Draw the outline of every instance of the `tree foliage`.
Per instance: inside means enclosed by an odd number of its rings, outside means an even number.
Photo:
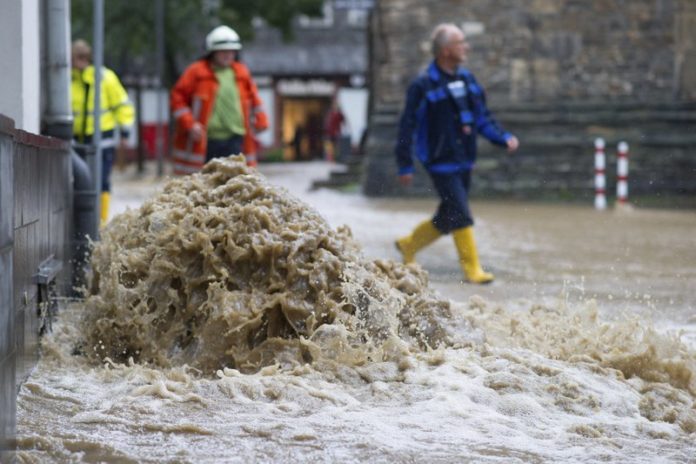
[[[190,61],[204,52],[204,37],[215,25],[226,24],[234,28],[244,41],[253,38],[252,20],[256,17],[262,18],[270,25],[280,30],[285,39],[292,39],[292,20],[296,15],[321,16],[323,0],[164,0],[165,36],[165,84],[171,84]],[[156,1],[115,0],[104,2],[104,63],[123,74],[138,75],[155,75],[156,40],[155,31]],[[92,42],[93,0],[71,0],[72,8],[71,14],[73,38],[82,38]]]
[[[286,40],[290,40],[292,36],[292,19],[299,14],[310,16],[321,16],[323,0],[222,0],[220,15],[222,23],[233,25],[243,38],[249,38],[253,36],[253,31],[251,27],[251,20],[255,17],[263,18],[268,24],[280,30]]]

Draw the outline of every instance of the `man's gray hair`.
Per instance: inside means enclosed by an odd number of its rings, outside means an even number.
[[[441,23],[434,28],[431,35],[431,50],[434,57],[438,56],[443,48],[446,47],[451,39],[452,34],[455,30],[459,30],[459,27],[453,23]]]

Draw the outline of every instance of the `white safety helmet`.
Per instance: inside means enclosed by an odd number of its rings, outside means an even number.
[[[215,28],[206,36],[206,51],[211,52],[221,50],[239,50],[242,48],[239,36],[232,28],[223,25]]]

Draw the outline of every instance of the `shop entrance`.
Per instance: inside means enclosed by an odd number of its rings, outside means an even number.
[[[302,160],[322,159],[324,155],[323,142],[323,134],[324,118],[330,107],[331,99],[327,97],[284,97],[281,102],[282,119],[281,123],[284,148],[284,159],[301,161]]]

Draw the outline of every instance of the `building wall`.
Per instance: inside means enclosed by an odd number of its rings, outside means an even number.
[[[40,93],[35,90],[41,88],[40,76],[41,72],[40,35],[38,29],[40,23],[39,12],[39,0],[24,0],[21,2],[22,8],[22,49],[21,53],[22,65],[22,90],[23,112],[21,121],[17,127],[21,129],[33,133],[40,133]]]
[[[429,32],[438,22],[453,22],[461,26],[467,34],[472,47],[469,66],[485,85],[492,101],[527,102],[570,100],[617,101],[671,101],[675,99],[696,99],[696,85],[691,78],[696,68],[696,2],[688,0],[633,0],[629,2],[616,0],[469,0],[465,1],[413,0],[379,0],[374,13],[373,48],[374,89],[377,104],[399,103],[410,79],[431,60],[429,49]]]
[[[259,87],[259,95],[263,103],[263,107],[269,119],[269,128],[258,135],[258,139],[263,147],[270,147],[276,142],[274,135],[276,132],[276,116],[275,111],[276,107],[275,96],[273,89],[269,87]]]
[[[357,146],[366,127],[367,115],[368,90],[360,88],[341,88],[337,93],[337,98],[339,105],[343,112],[348,124],[348,132],[351,138],[351,145]]]
[[[22,50],[22,23],[21,18],[22,2],[10,0],[0,0],[0,10],[2,14],[0,18],[0,62],[13,65],[4,66],[3,73],[3,84],[0,90],[0,112],[8,115],[17,121],[21,121],[23,117],[22,100],[22,79],[23,75],[21,54]]]
[[[39,133],[40,119],[40,57],[40,37],[38,28],[39,20],[39,0],[0,0],[0,58],[0,62],[4,63],[2,80],[3,84],[0,88],[0,112],[14,119],[18,128],[35,133]]]
[[[16,389],[15,385],[16,353],[14,331],[13,282],[13,262],[12,258],[14,234],[13,227],[13,165],[12,146],[13,142],[11,132],[15,129],[12,120],[0,117],[0,461],[4,462],[8,456],[9,440],[14,435],[16,408]]]
[[[696,99],[696,2],[685,0],[681,0],[676,21],[676,36],[675,77],[676,87],[679,89],[678,96],[682,98]]]
[[[629,188],[632,195],[665,199],[664,204],[696,196],[696,186],[692,181],[696,168],[696,137],[692,129],[696,124],[696,2],[689,0],[448,0],[378,0],[371,20],[371,59],[372,101],[364,191],[371,195],[433,195],[427,175],[417,175],[415,187],[406,191],[397,185],[394,151],[398,121],[408,83],[432,60],[429,50],[429,33],[438,22],[455,22],[466,32],[472,48],[468,65],[486,90],[490,109],[505,128],[520,138],[520,150],[512,157],[481,139],[472,194],[497,194],[587,201],[593,190],[593,140],[599,136],[607,140],[608,170],[614,169],[616,143],[626,141],[631,147]],[[613,190],[613,179],[607,187]]]
[[[50,288],[65,294],[70,283],[70,255],[72,220],[72,178],[69,143],[57,139],[39,136],[42,92],[41,31],[46,29],[40,14],[40,5],[45,4],[42,0],[0,0],[0,61],[3,65],[0,92],[0,462],[13,462],[13,443],[16,421],[16,392],[38,358],[38,343],[40,328],[49,321],[49,286],[40,283],[40,279],[51,280]],[[56,281],[51,279],[62,265]]]

